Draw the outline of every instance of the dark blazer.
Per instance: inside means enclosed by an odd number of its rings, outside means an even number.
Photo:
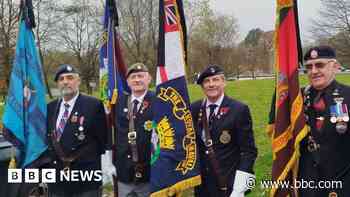
[[[132,109],[128,109],[128,99],[129,95],[124,94],[119,96],[117,104],[115,108],[115,112],[116,116],[115,120],[116,128],[116,166],[118,178],[118,181],[129,183],[134,181],[135,173],[135,169],[134,171],[135,164],[132,160],[131,148],[128,142],[129,122],[128,112]],[[142,104],[139,108],[134,124],[137,135],[137,140],[138,154],[140,162],[145,165],[145,174],[140,181],[143,182],[149,182],[150,170],[151,146],[151,140],[152,130],[145,130],[145,122],[154,120],[153,119],[152,103],[153,104],[155,97],[155,93],[148,91],[145,96]]]
[[[101,156],[105,151],[108,131],[107,122],[105,111],[102,102],[93,97],[82,94],[79,94],[65,127],[59,143],[65,155],[70,155],[82,148],[85,150],[71,163],[70,168],[73,170],[101,170]],[[52,141],[50,135],[54,132],[60,105],[62,101],[60,98],[49,103],[47,108],[48,112],[48,122],[47,126],[48,130],[48,136],[49,148],[48,155],[52,160],[44,167],[49,168],[55,168],[60,171],[64,166],[57,153],[52,146]],[[52,191],[62,191],[62,190],[74,193],[79,193],[100,187],[102,182],[100,181],[94,181],[90,182],[62,182],[48,185]],[[78,139],[79,133],[83,131],[84,139]],[[79,131],[79,126],[83,126],[83,130]],[[82,124],[80,122],[81,118],[85,119]]]
[[[252,120],[248,106],[225,95],[218,112],[215,117],[210,132],[213,142],[214,151],[220,167],[219,171],[222,176],[226,176],[228,190],[227,195],[231,194],[236,170],[244,171],[249,173],[253,173],[253,167],[257,154],[257,150],[254,139],[252,127]],[[219,193],[218,184],[207,156],[205,153],[206,148],[204,145],[202,138],[202,133],[203,127],[199,115],[205,108],[203,100],[199,100],[191,105],[191,110],[193,114],[193,118],[197,135],[197,142],[199,150],[202,181],[202,185],[196,189],[196,197],[217,197]]]
[[[299,163],[299,180],[312,181],[316,184],[320,181],[342,181],[342,189],[338,188],[328,189],[299,189],[301,197],[305,196],[310,197],[329,196],[329,192],[336,192],[338,196],[342,197],[345,196],[350,196],[350,159],[349,155],[350,145],[350,126],[348,122],[347,130],[344,134],[340,134],[336,130],[335,124],[330,122],[330,106],[335,104],[332,94],[336,88],[340,96],[344,98],[343,104],[346,104],[348,109],[350,109],[350,87],[334,81],[323,91],[324,93],[323,98],[326,104],[325,111],[319,114],[312,108],[311,108],[305,112],[309,118],[308,123],[311,129],[309,136],[313,136],[314,139],[319,146],[319,150],[316,152],[310,152],[308,149],[308,136],[304,138],[301,144],[300,149],[301,155]],[[324,116],[324,122],[320,130],[316,129],[316,116]],[[312,88],[310,90],[310,100],[312,101],[316,96],[318,92]],[[319,161],[317,165],[315,161]]]

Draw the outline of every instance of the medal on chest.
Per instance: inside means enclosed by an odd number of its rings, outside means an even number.
[[[77,140],[83,141],[85,138],[86,137],[84,131],[83,122],[84,124],[84,118],[85,120],[84,116],[83,116],[79,118],[79,122],[78,133],[79,131],[77,138],[79,139]]]
[[[340,96],[338,91],[336,88],[333,93],[332,92],[334,103],[334,105],[331,105],[330,108],[330,122],[334,124],[335,124],[336,131],[340,134],[344,134],[347,131],[349,119],[348,108],[346,104],[344,102],[343,104],[344,98]]]

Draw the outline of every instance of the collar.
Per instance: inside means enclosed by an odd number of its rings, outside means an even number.
[[[313,89],[315,93],[322,92],[327,95],[332,95],[332,94],[335,88],[336,89],[338,85],[338,84],[336,80],[333,80],[327,87],[321,90],[317,90],[313,88]]]
[[[139,101],[139,103],[142,103],[144,99],[144,98],[146,95],[148,91],[146,90],[143,95],[142,95],[138,97],[134,96],[136,95],[131,94],[131,101],[132,103],[135,99]]]
[[[62,100],[61,105],[62,107],[65,103],[69,104],[70,108],[73,107],[80,93],[79,94],[79,90],[76,95],[70,100],[68,101],[64,101],[63,97]]]
[[[210,107],[209,106],[209,105],[214,104],[215,104],[219,107],[220,107],[222,103],[224,98],[224,94],[223,94],[216,100],[217,101],[213,103],[211,102],[207,99],[206,100],[206,108]]]

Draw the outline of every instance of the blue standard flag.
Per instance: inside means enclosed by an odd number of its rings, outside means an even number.
[[[103,33],[101,37],[100,58],[100,96],[109,112],[112,105],[116,103],[118,95],[125,91],[129,90],[126,80],[126,71],[127,69],[122,56],[121,51],[119,40],[119,35],[117,30],[118,24],[118,15],[115,0],[106,0],[104,17],[103,20]]]
[[[158,59],[157,76],[156,80],[157,86],[156,90],[157,98],[154,105],[156,110],[154,116],[156,127],[156,131],[152,136],[151,181],[151,197],[158,197],[178,195],[184,190],[198,185],[202,182],[199,173],[199,166],[195,132],[191,113],[189,107],[189,99],[187,85],[185,76],[186,56],[186,33],[183,9],[181,0],[160,0],[159,18],[159,44]]]
[[[46,140],[46,89],[43,82],[43,75],[41,63],[38,54],[35,43],[34,35],[32,29],[34,26],[34,17],[33,15],[31,1],[27,0],[25,4],[22,4],[21,11],[21,19],[19,23],[19,28],[14,61],[10,80],[10,84],[3,116],[3,123],[5,131],[12,137],[15,137],[10,141],[15,141],[20,151],[20,166],[23,168],[28,166],[40,156],[47,149]]]

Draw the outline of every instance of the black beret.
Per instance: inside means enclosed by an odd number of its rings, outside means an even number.
[[[326,58],[327,59],[336,58],[336,54],[334,49],[329,46],[317,46],[309,49],[304,56],[304,60],[306,61],[314,59]]]
[[[207,77],[213,76],[215,75],[224,74],[224,70],[220,67],[216,65],[210,65],[202,71],[197,80],[197,84],[202,84],[203,80]]]
[[[127,72],[127,76],[126,76],[127,78],[130,74],[138,72],[148,72],[148,69],[146,65],[142,63],[136,63],[132,65],[128,68]]]
[[[70,73],[75,73],[79,74],[78,70],[75,68],[74,67],[74,66],[67,64],[63,64],[59,66],[55,74],[54,81],[57,81],[59,77],[61,74]]]

